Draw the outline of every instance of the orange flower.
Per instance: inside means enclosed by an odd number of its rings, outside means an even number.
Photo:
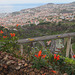
[[[41,49],[38,54],[38,57],[40,57],[42,52]]]
[[[46,56],[47,55],[43,55],[42,58],[45,58]]]
[[[58,54],[57,58],[55,53],[54,55],[54,59],[56,59],[56,61],[61,59],[59,59],[60,56]]]
[[[15,35],[15,33],[10,33],[11,37],[14,37]]]
[[[3,34],[4,33],[1,29],[0,33]]]
[[[73,55],[73,58],[75,58],[75,55]]]
[[[42,51],[41,53],[41,49],[38,53],[38,57],[37,55],[34,56],[38,58],[39,56],[40,58]]]
[[[60,60],[59,57],[61,56],[58,55],[56,60]]]
[[[41,49],[38,53],[38,57],[36,54],[35,57],[39,58],[40,57],[45,58],[46,55],[41,55],[42,53]]]
[[[56,71],[52,70],[53,73],[56,73]]]
[[[18,27],[19,24],[15,25]]]
[[[56,60],[60,60],[58,56]]]
[[[38,56],[36,55],[34,56],[38,58]]]
[[[7,38],[7,36],[3,36],[3,38]]]

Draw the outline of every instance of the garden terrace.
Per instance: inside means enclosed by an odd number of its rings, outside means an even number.
[[[75,60],[73,60],[75,58],[75,56],[72,49],[72,44],[71,39],[73,40],[74,35],[75,37],[75,33],[68,33],[56,35],[44,36],[42,37],[30,38],[18,40],[17,36],[15,36],[15,33],[10,33],[10,35],[7,39],[7,36],[1,36],[2,37],[1,39],[0,46],[1,44],[0,49],[0,74],[3,75],[14,75],[12,74],[19,75],[50,75],[54,73],[57,75],[61,75],[65,73],[67,73],[69,75],[75,75]],[[55,47],[61,43],[58,43],[57,41],[61,40],[59,39],[64,39],[62,40],[61,44],[64,43],[64,46],[66,42],[67,44],[66,50],[65,54],[66,53],[66,57],[64,57],[60,54],[59,55],[55,54],[57,50],[56,51],[57,47]],[[35,49],[36,45],[36,42],[39,42],[40,43],[39,47],[43,46],[43,47],[40,51],[40,48]],[[68,57],[69,57],[69,52],[71,49],[71,56],[73,59],[69,58],[65,58]],[[2,30],[0,31],[1,35],[3,35],[4,32]],[[18,44],[22,45],[21,46],[21,48],[18,47],[20,46]],[[47,42],[47,44],[46,46],[45,42]],[[48,46],[47,45],[49,45],[49,49],[48,50]],[[58,72],[61,74],[56,74]],[[19,48],[21,50],[19,52]],[[59,48],[58,48],[59,50],[61,49]],[[27,50],[26,48],[27,46]],[[33,50],[32,48],[33,46]],[[55,52],[52,52],[53,51]],[[10,54],[7,54],[8,53]],[[21,59],[23,60],[20,60]]]

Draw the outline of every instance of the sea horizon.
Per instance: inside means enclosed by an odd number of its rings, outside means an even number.
[[[31,3],[27,4],[29,3],[25,3],[23,4],[0,4],[0,13],[10,13],[19,11],[23,9],[33,8],[38,7],[49,3]],[[52,3],[55,4],[66,4],[64,3]]]
[[[33,8],[38,7],[44,5],[42,2],[42,4],[40,3],[38,4],[0,4],[0,13],[10,13],[19,11],[23,9]]]

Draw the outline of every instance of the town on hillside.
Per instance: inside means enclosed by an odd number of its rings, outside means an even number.
[[[40,23],[45,22],[49,22],[53,23],[54,22],[59,23],[57,22],[62,22],[62,20],[73,21],[75,21],[75,2],[71,2],[73,3],[63,4],[53,4],[49,3],[45,5],[34,8],[24,9],[20,11],[16,12],[8,13],[10,14],[4,13],[0,14],[0,25],[8,28],[8,27],[12,26],[16,26],[16,24],[18,24],[22,26],[24,25],[28,25],[33,24],[38,25]]]

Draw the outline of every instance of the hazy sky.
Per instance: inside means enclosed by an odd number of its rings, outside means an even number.
[[[0,0],[0,4],[15,4],[28,3],[67,3],[75,1],[75,0]]]

